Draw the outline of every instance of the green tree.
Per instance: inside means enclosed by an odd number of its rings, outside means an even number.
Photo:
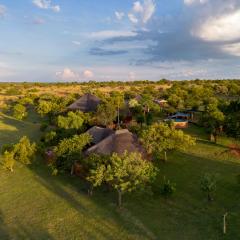
[[[13,151],[14,153],[14,159],[24,164],[30,164],[36,152],[36,144],[34,143],[31,144],[30,140],[25,136],[20,139],[19,143],[15,144],[14,147]]]
[[[53,106],[51,102],[52,101],[49,101],[41,100],[38,105],[36,111],[37,109],[37,113],[41,115],[42,117],[48,114],[52,111]]]
[[[212,195],[216,190],[217,179],[215,174],[211,174],[208,173],[204,174],[201,180],[201,190],[207,194],[207,197],[208,201],[212,201],[213,199]]]
[[[131,108],[135,108],[139,106],[140,105],[137,100],[138,99],[131,99],[129,102],[129,107]]]
[[[116,190],[118,194],[118,206],[121,207],[122,205],[122,195],[127,192],[132,192],[140,188],[140,189],[145,187],[147,183],[149,183],[156,175],[156,170],[153,166],[151,162],[142,159],[141,154],[137,153],[130,153],[126,152],[121,156],[115,153],[110,157],[110,161],[107,166],[105,176],[106,182]]]
[[[27,114],[26,107],[20,104],[16,104],[13,109],[13,115],[16,119],[21,120],[27,116]]]
[[[58,116],[57,121],[58,128],[59,127],[65,129],[80,129],[83,125],[84,124],[83,113],[79,112],[68,112],[67,116],[66,117],[62,116]]]
[[[11,171],[12,172],[13,172],[13,168],[15,163],[14,154],[14,152],[11,152],[5,151],[2,157],[2,164],[4,168]]]
[[[223,113],[223,112],[220,111],[216,103],[212,103],[207,105],[206,110],[203,117],[204,125],[206,125],[208,128],[210,132],[211,136],[213,136],[215,143],[217,143],[217,138],[221,131],[223,126],[225,117]]]
[[[95,187],[101,186],[105,180],[106,174],[106,170],[107,162],[109,158],[105,156],[101,156],[96,154],[93,154],[88,157],[86,162],[85,163],[88,170],[87,172],[86,179],[90,184],[89,190],[88,191],[89,195],[92,195],[93,189]]]
[[[162,123],[156,123],[152,125],[143,130],[141,134],[141,140],[142,142],[149,154],[153,154],[158,155],[162,152],[164,152],[164,158],[166,162],[167,160],[167,151],[175,149],[178,150],[184,150],[189,146],[195,145],[195,138],[193,138],[189,135],[188,134],[184,134],[183,131],[172,128],[166,124]]]
[[[58,159],[56,163],[57,167],[63,170],[70,170],[74,162],[75,161],[80,159],[83,157],[82,152],[85,146],[91,143],[92,138],[88,133],[84,133],[79,135],[74,135],[74,136],[70,138],[66,138],[60,141],[60,142],[54,149],[54,151]]]
[[[112,122],[116,119],[117,115],[117,111],[116,108],[112,103],[108,102],[109,103],[103,103],[98,106],[96,115],[96,119],[98,123],[99,124],[104,126],[108,126],[112,124],[114,123]]]

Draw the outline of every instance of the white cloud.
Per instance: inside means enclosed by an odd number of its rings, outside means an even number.
[[[156,6],[154,0],[143,0],[143,3],[142,3],[138,1],[134,2],[133,5],[132,9],[129,13],[128,15],[129,19],[132,23],[136,24],[140,22],[144,24],[146,24],[152,17],[156,9]]]
[[[50,9],[55,12],[60,12],[60,10],[61,10],[59,5],[53,5],[51,1],[52,0],[33,0],[33,4],[37,7],[41,9]]]
[[[208,0],[184,0],[184,4],[187,5],[200,4],[204,4],[208,2]]]
[[[0,4],[0,17],[4,17],[6,13],[7,9],[5,6]]]
[[[94,73],[90,70],[85,70],[83,73],[83,77],[88,79],[93,77],[94,75]]]
[[[78,46],[81,45],[81,42],[75,40],[71,42],[73,43],[73,44]]]
[[[144,11],[142,4],[138,1],[136,2],[134,2],[133,7],[133,11],[137,13],[138,11],[140,13]]]
[[[124,12],[121,12],[115,11],[115,15],[118,21],[119,19],[119,21],[122,20],[125,15]]]
[[[69,68],[65,68],[63,71],[57,72],[56,73],[57,78],[61,79],[59,80],[68,81],[78,81],[80,78],[79,74],[71,69]]]
[[[128,31],[114,30],[106,30],[108,31],[104,31],[94,32],[90,33],[89,37],[91,38],[100,40],[109,38],[118,37],[128,37],[135,36],[138,34],[132,31]]]
[[[130,13],[129,12],[128,17],[129,19],[132,23],[137,24],[138,23],[138,19],[134,14]]]
[[[226,45],[222,47],[222,50],[229,54],[233,55],[234,56],[240,57],[240,43],[236,43],[232,44],[226,44]]]
[[[195,30],[192,31],[194,35],[206,41],[222,41],[237,40],[240,36],[240,10],[238,10],[232,13],[219,16],[213,17],[208,18],[206,21]]]
[[[143,23],[147,23],[151,18],[153,15],[155,11],[156,7],[155,2],[154,4],[153,0],[145,0],[144,3],[143,19]]]

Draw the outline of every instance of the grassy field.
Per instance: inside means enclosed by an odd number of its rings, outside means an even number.
[[[0,239],[34,239],[38,240],[53,239],[112,239],[116,240],[129,239],[136,240],[140,239],[173,240],[177,239],[190,240],[203,240],[240,239],[240,187],[235,178],[240,172],[240,160],[229,152],[227,147],[232,141],[231,139],[221,138],[218,144],[209,143],[207,136],[202,129],[193,126],[186,131],[199,139],[196,146],[189,149],[184,153],[176,152],[170,154],[168,163],[159,163],[160,172],[154,187],[155,195],[146,194],[136,194],[124,196],[124,209],[118,210],[115,204],[115,194],[102,189],[97,190],[92,198],[87,197],[85,186],[78,178],[67,176],[52,176],[50,170],[41,162],[37,161],[29,167],[18,164],[14,173],[10,173],[0,168]],[[33,114],[24,122],[16,120],[6,115],[1,114],[0,119],[0,146],[5,143],[15,142],[23,135],[27,135],[34,140],[38,140],[40,135],[38,118]],[[205,196],[200,190],[200,177],[206,172],[218,174],[218,180],[217,191],[214,197],[215,201],[208,203]],[[177,191],[171,199],[165,199],[160,195],[158,190],[164,176],[177,184]],[[222,216],[225,212],[229,213],[227,219],[228,225],[226,236],[222,235]]]

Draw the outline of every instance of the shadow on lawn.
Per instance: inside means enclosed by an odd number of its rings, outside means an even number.
[[[144,239],[150,239],[154,240],[158,238],[150,231],[150,230],[146,228],[142,222],[131,214],[129,210],[125,209],[121,210],[118,209],[115,203],[115,193],[110,193],[109,191],[101,189],[95,191],[93,196],[89,197],[87,194],[87,187],[85,183],[77,177],[65,176],[51,176],[49,171],[46,166],[44,166],[41,164],[30,166],[30,169],[37,175],[37,179],[44,187],[58,196],[64,201],[68,202],[70,206],[77,210],[80,213],[95,219],[100,223],[96,225],[91,227],[95,230],[91,232],[86,232],[88,239],[97,239],[97,235],[96,237],[94,231],[104,239],[121,239],[121,236],[115,235],[116,230],[111,225],[111,223],[117,223],[119,229],[123,228],[132,238],[128,239],[135,239],[134,236],[140,237],[144,237]],[[82,194],[81,198],[84,198],[98,208],[91,209],[88,204],[86,204],[79,199],[79,194]],[[80,230],[84,232],[84,227]],[[88,223],[86,222],[86,228]]]
[[[240,172],[240,164],[226,161],[218,161],[185,153],[176,152],[169,157],[169,162],[158,164],[161,170],[159,179],[157,181],[159,187],[162,176],[166,176],[177,183],[177,197],[169,200],[164,199],[158,194],[151,196],[138,196],[133,194],[123,200],[126,200],[125,209],[118,211],[115,204],[110,204],[115,202],[115,193],[95,191],[94,196],[88,200],[99,207],[93,210],[83,203],[77,196],[80,194],[87,198],[86,187],[84,183],[76,177],[64,176],[51,176],[50,172],[47,167],[41,163],[35,164],[29,168],[37,175],[38,181],[46,188],[68,203],[81,214],[85,214],[100,221],[96,226],[90,226],[104,239],[119,239],[113,236],[111,226],[101,219],[104,219],[110,222],[114,222],[122,228],[131,236],[143,237],[145,239],[159,239],[160,236],[165,239],[162,234],[167,231],[171,231],[191,237],[193,237],[190,232],[192,227],[198,235],[197,239],[208,239],[217,236],[217,239],[223,239],[221,232],[221,220],[222,214],[226,211],[235,212],[239,211],[238,199],[240,198],[240,192],[235,178]],[[220,177],[215,201],[210,208],[206,208],[206,203],[204,195],[200,189],[200,178],[205,172],[218,173]],[[96,238],[93,232],[86,232],[89,238]],[[166,220],[170,222],[174,221],[175,225],[161,223]],[[231,235],[232,239],[236,238],[236,233]],[[182,222],[190,223],[183,226]],[[99,224],[104,227],[99,229]],[[196,213],[198,216],[197,221],[196,218]],[[192,239],[187,237],[184,239]]]
[[[0,211],[0,239],[3,240],[14,240],[12,239],[21,240],[27,240],[25,239],[34,240],[52,240],[55,238],[52,238],[50,234],[45,230],[38,227],[33,227],[30,225],[26,226],[21,224],[21,222],[20,221],[16,221],[15,227],[10,229],[9,229],[7,225],[4,221],[4,217]]]
[[[26,121],[20,121],[11,117],[6,115],[0,114],[0,126],[1,124],[2,123],[10,127],[9,129],[4,129],[0,130],[0,146],[1,148],[1,144],[10,143],[16,143],[19,139],[25,135],[27,135],[30,139],[35,141],[38,140],[41,134],[40,129],[40,124]]]
[[[231,214],[238,214],[240,209],[239,198],[240,200],[240,192],[236,177],[240,172],[240,164],[232,162],[224,161],[219,162],[215,160],[178,152],[169,157],[169,162],[158,164],[161,170],[159,178],[157,182],[159,183],[164,175],[172,181],[177,184],[177,190],[173,197],[168,199],[155,195],[155,199],[151,199],[153,208],[149,208],[149,203],[142,198],[138,205],[131,203],[131,211],[150,229],[155,225],[160,225],[155,231],[156,236],[161,236],[166,228],[169,232],[179,232],[179,236],[185,235],[185,239],[240,239],[240,232],[237,233],[236,229],[239,229],[240,219],[231,223],[231,230],[229,226],[228,236],[224,237],[222,233],[222,215],[227,212]],[[208,202],[206,196],[201,190],[200,183],[202,175],[207,172],[217,174],[217,190],[214,196],[214,201],[211,203]],[[161,220],[175,223],[170,226],[166,225],[161,226]],[[195,237],[190,235],[191,228],[197,233]],[[169,234],[168,238],[161,239],[176,239]],[[162,207],[153,207],[160,203]]]

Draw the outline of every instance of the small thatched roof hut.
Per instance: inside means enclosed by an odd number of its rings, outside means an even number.
[[[87,93],[70,105],[67,109],[72,111],[76,111],[78,110],[84,112],[92,112],[96,111],[99,104],[100,104],[101,100],[97,97],[96,96],[89,93]]]
[[[95,153],[96,154],[107,155],[111,155],[112,153],[116,153],[120,155],[122,155],[126,150],[130,153],[135,152],[141,153],[144,159],[148,156],[147,155],[144,149],[140,144],[137,138],[134,134],[125,129],[122,130],[118,130],[114,133],[101,141],[97,144],[89,148],[86,152],[87,155]]]
[[[113,134],[114,132],[114,130],[108,128],[104,128],[96,126],[95,126],[91,128],[86,132],[89,133],[92,137],[92,143],[97,144],[107,137]]]

